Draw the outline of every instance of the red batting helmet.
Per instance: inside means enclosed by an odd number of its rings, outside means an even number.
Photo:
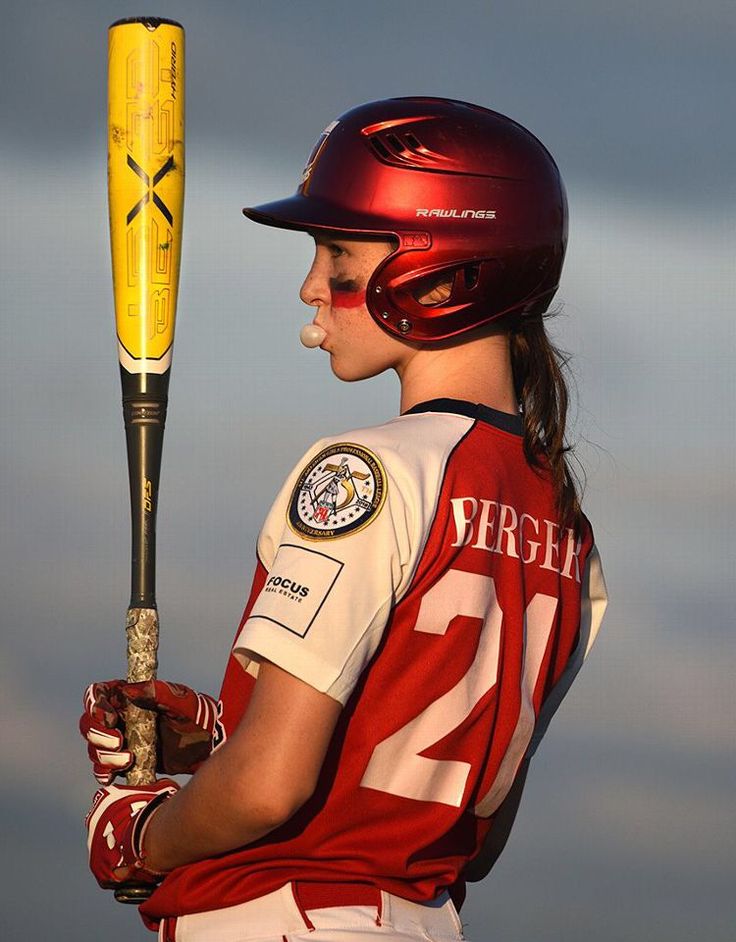
[[[497,112],[453,99],[411,97],[384,100],[357,106],[330,124],[316,142],[294,196],[243,210],[254,221],[282,228],[385,235],[396,237],[399,246],[378,265],[367,286],[367,307],[374,319],[390,333],[409,340],[430,341],[454,336],[508,314],[520,315],[545,311],[558,286],[567,241],[567,205],[564,187],[554,160],[538,139],[518,123]],[[426,306],[415,299],[416,290],[426,277],[452,276],[452,291],[447,300]]]

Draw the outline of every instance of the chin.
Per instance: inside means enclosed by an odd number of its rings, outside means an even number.
[[[345,382],[354,382],[373,377],[382,373],[388,368],[388,364],[372,365],[367,364],[349,363],[342,361],[332,353],[330,363],[333,374],[339,379]]]

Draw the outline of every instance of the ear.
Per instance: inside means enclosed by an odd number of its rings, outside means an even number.
[[[454,278],[450,275],[443,274],[438,276],[429,276],[421,281],[413,293],[416,300],[420,303],[428,306],[446,301],[451,295]]]

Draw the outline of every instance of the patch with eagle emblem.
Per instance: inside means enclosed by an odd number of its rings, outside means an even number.
[[[340,442],[327,447],[308,463],[301,473],[293,490],[287,514],[288,523],[293,531],[310,540],[322,540],[342,537],[363,529],[378,515],[385,501],[387,485],[385,471],[378,457],[362,446],[347,442]]]

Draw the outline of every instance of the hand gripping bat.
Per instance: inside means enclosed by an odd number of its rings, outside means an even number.
[[[172,356],[181,249],[184,178],[184,30],[179,23],[166,19],[139,17],[116,21],[109,30],[108,87],[108,189],[115,310],[131,500],[132,535],[131,598],[126,620],[128,681],[137,682],[154,678],[157,669],[158,617],[155,595],[155,540],[160,467]],[[137,786],[154,782],[156,765],[155,714],[130,705],[126,718],[126,737],[135,760],[126,780]],[[119,901],[137,903],[149,896],[152,887],[125,886],[114,893]]]

